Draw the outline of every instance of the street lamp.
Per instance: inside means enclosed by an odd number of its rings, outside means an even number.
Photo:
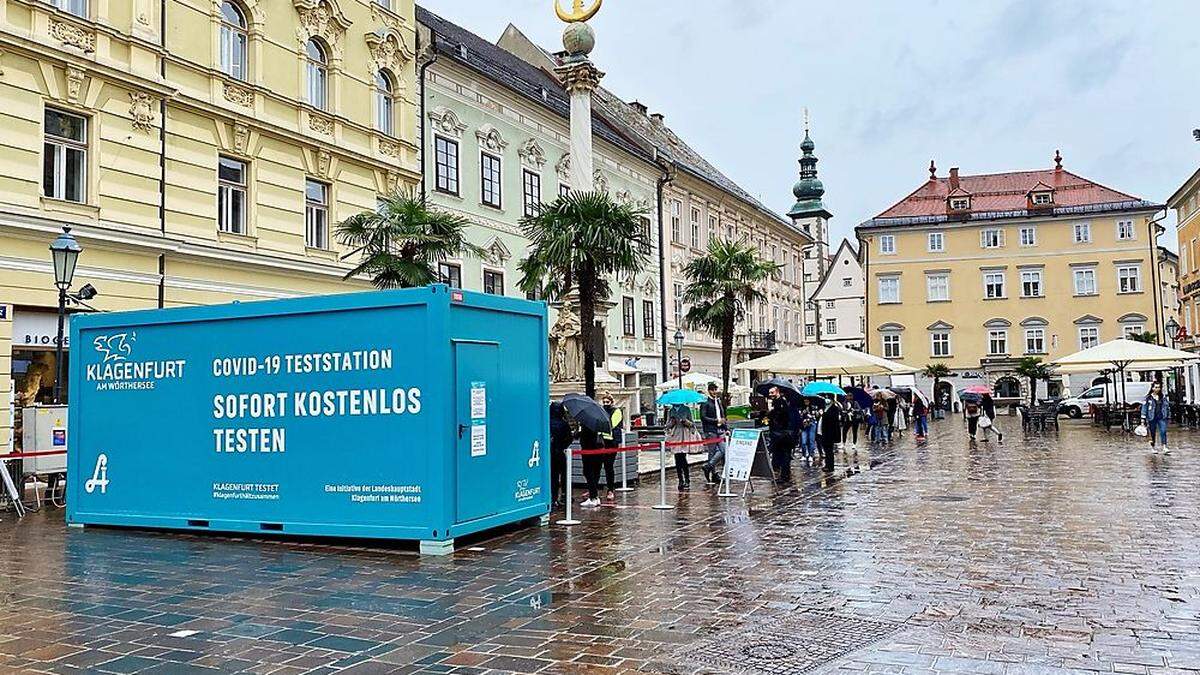
[[[1176,343],[1180,325],[1174,317],[1170,317],[1166,323],[1165,328],[1170,338],[1172,349],[1177,348]],[[1175,378],[1175,385],[1176,401],[1181,400],[1180,393],[1181,376],[1177,371],[1175,367],[1172,367],[1172,373]]]
[[[61,403],[63,372],[63,349],[67,294],[67,289],[71,286],[77,263],[82,248],[71,234],[69,226],[63,226],[63,232],[48,246],[51,252],[56,286],[59,290],[58,301],[58,322],[56,348],[56,375],[53,393],[53,402],[57,404]]]
[[[683,383],[682,350],[685,338],[685,336],[681,329],[677,329],[673,337],[674,342],[677,352],[677,365],[679,373],[679,389],[683,389]]]

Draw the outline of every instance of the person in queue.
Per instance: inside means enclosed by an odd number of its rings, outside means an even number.
[[[674,404],[670,410],[666,434],[668,442],[675,442],[682,443],[696,440],[696,430],[690,408],[683,404]],[[680,491],[690,489],[690,469],[688,463],[687,446],[677,446],[673,449],[675,467],[678,480],[678,487]]]
[[[776,472],[778,482],[786,483],[791,481],[791,466],[792,452],[795,445],[793,408],[782,394],[778,387],[772,387],[769,391],[770,407],[767,417],[769,429],[770,452],[772,460],[772,465]]]
[[[584,507],[595,507],[600,506],[599,491],[599,485],[602,462],[599,454],[591,451],[603,449],[604,443],[600,433],[582,426],[579,433],[580,448],[583,453],[581,458],[583,471],[587,487],[587,497],[580,505]]]
[[[840,441],[842,433],[841,423],[842,417],[841,407],[830,397],[826,401],[817,423],[818,444],[821,450],[824,471],[833,473],[835,466],[835,445]]]
[[[616,449],[623,444],[623,411],[615,405],[613,396],[606,391],[601,398],[602,407],[609,416],[612,427],[612,433],[602,435],[602,440],[605,448],[612,448],[613,452],[599,455],[606,480],[607,490],[605,499],[609,502],[614,502],[616,489],[615,472]]]
[[[559,402],[552,402],[549,408],[551,479],[551,493],[554,507],[560,506],[563,502],[563,498],[567,490],[566,476],[567,472],[567,463],[566,452],[573,440],[573,434],[565,406]]]
[[[796,433],[801,457],[806,465],[814,464],[817,447],[817,426],[820,410],[806,399],[799,407],[797,411],[798,416],[797,429]]]
[[[1156,444],[1156,437],[1160,440],[1161,452],[1165,454],[1170,454],[1167,444],[1167,429],[1170,416],[1170,402],[1163,394],[1163,389],[1161,381],[1155,381],[1151,386],[1150,390],[1142,403],[1141,410],[1142,421],[1146,428],[1152,452],[1159,453],[1159,448]]]
[[[703,467],[703,471],[708,484],[718,483],[719,474],[717,470],[717,464],[723,464],[726,450],[725,433],[727,428],[724,407],[720,398],[718,385],[714,382],[709,382],[707,389],[708,399],[701,404],[701,423],[703,435],[706,440],[716,438],[721,439],[707,445],[708,453],[708,458]]]

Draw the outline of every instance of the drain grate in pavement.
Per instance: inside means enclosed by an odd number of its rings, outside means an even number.
[[[723,631],[696,645],[692,645],[676,653],[674,658],[680,662],[728,672],[761,675],[777,675],[807,673],[885,638],[899,630],[901,625],[815,611],[805,611],[774,618],[762,623]]]
[[[922,500],[938,502],[960,502],[967,501],[969,497],[958,495],[934,495],[922,497]]]

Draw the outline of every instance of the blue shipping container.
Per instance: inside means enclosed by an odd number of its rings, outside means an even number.
[[[69,524],[135,526],[244,532],[421,540],[423,552],[449,552],[455,537],[549,513],[547,318],[545,304],[437,287],[174,309],[73,316],[67,517]]]

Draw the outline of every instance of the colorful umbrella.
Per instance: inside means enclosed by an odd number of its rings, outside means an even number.
[[[962,389],[963,393],[977,394],[981,395],[986,394],[991,394],[991,388],[985,385],[973,385]]]
[[[675,389],[665,393],[657,399],[657,404],[662,405],[692,404],[704,402],[708,398],[699,392],[691,389]]]
[[[818,396],[827,394],[838,396],[846,395],[846,391],[840,387],[829,382],[819,381],[814,381],[805,385],[801,392],[804,396]]]

